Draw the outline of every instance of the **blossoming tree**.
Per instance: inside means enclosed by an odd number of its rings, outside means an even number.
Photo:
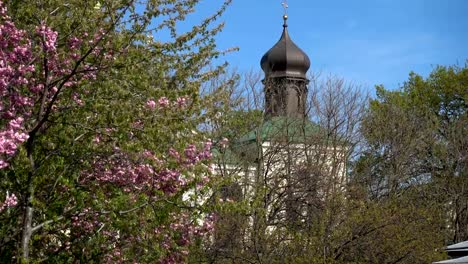
[[[214,43],[214,36],[222,29],[222,24],[214,24],[229,3],[225,2],[215,14],[186,32],[180,33],[175,26],[192,12],[198,1],[144,1],[69,1],[65,3],[58,1],[38,1],[34,4],[13,1],[8,4],[0,2],[0,178],[0,258],[51,261],[148,262],[177,263],[185,260],[191,243],[211,230],[213,217],[203,206],[196,203],[198,196],[208,193],[211,179],[209,165],[211,142],[196,130],[203,117],[205,102],[197,95],[200,85],[222,72],[223,66],[207,71],[213,58],[221,55]],[[169,32],[167,39],[154,40],[147,34],[157,35]]]

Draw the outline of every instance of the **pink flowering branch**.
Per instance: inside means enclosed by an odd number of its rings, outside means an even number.
[[[28,152],[31,152],[35,134],[41,129],[53,110],[63,88],[76,87],[82,81],[96,78],[98,68],[83,64],[90,55],[98,56],[97,50],[103,50],[99,46],[108,32],[102,31],[96,34],[90,42],[92,44],[83,55],[78,55],[82,41],[75,37],[70,38],[69,54],[64,53],[59,56],[59,52],[57,48],[57,41],[58,33],[43,24],[37,27],[35,33],[41,42],[40,48],[33,48],[34,38],[29,38],[25,31],[18,29],[7,14],[6,8],[0,0],[0,115],[2,119],[0,123],[0,169],[6,168],[9,164],[8,160],[14,156],[19,146],[27,140]],[[31,130],[27,133],[27,124],[31,125],[33,108],[38,101],[37,116]],[[42,63],[38,65],[33,64],[39,61],[38,58],[42,58]],[[74,100],[79,103],[79,99],[75,95]]]
[[[30,114],[33,98],[27,95],[21,94],[21,88],[30,85],[30,81],[28,80],[35,70],[34,66],[28,64],[33,61],[31,49],[31,42],[26,36],[26,32],[18,29],[7,14],[2,2],[0,2],[0,98],[0,116],[2,121],[0,121],[0,169],[6,168],[9,164],[8,161],[16,152],[18,146],[24,142],[28,137],[25,132],[24,123],[24,118]]]
[[[157,158],[154,153],[147,151],[133,155],[116,149],[112,155],[96,156],[92,164],[92,168],[84,172],[78,184],[82,184],[84,188],[104,190],[104,195],[109,196],[116,194],[105,190],[121,190],[130,198],[128,209],[111,211],[108,215],[104,209],[95,210],[91,208],[77,209],[71,204],[72,209],[80,211],[71,213],[67,210],[60,216],[50,220],[40,218],[42,223],[32,217],[39,215],[34,208],[35,178],[43,161],[48,159],[51,152],[45,154],[36,162],[34,155],[35,139],[47,130],[47,125],[55,125],[52,117],[59,107],[67,104],[60,101],[66,95],[70,95],[69,101],[79,106],[83,103],[80,96],[83,91],[83,81],[95,79],[99,71],[106,68],[106,61],[110,65],[113,58],[113,52],[105,52],[109,33],[127,12],[131,1],[126,8],[119,9],[120,16],[112,19],[108,28],[80,38],[74,36],[64,39],[65,47],[58,45],[59,34],[45,23],[38,25],[33,33],[27,34],[22,30],[18,29],[8,16],[2,0],[0,2],[0,169],[8,168],[21,146],[26,143],[26,150],[30,163],[30,170],[25,181],[21,183],[25,192],[21,193],[23,216],[22,234],[20,244],[23,259],[28,262],[32,234],[50,223],[62,225],[85,238],[85,234],[101,233],[114,242],[119,230],[108,228],[111,215],[121,216],[134,213],[141,209],[159,202],[185,212],[192,208],[179,198],[190,188],[201,188],[209,179],[200,168],[211,161],[211,142],[189,144],[184,149],[169,149],[165,156]],[[169,263],[173,260],[183,260],[190,242],[213,229],[209,215],[202,223],[195,222],[193,214],[188,213],[181,216],[174,214],[169,217],[169,223],[161,228],[159,239],[163,248],[167,248],[169,252],[163,262]],[[183,97],[173,98],[161,97],[145,102],[148,109],[166,113],[186,109],[190,99]],[[17,205],[16,195],[7,195],[0,211]],[[148,202],[136,202],[139,194],[146,194]],[[97,135],[94,142],[97,146],[106,140]],[[139,237],[128,235],[129,242],[137,241]],[[116,255],[121,256],[120,248],[115,245]],[[143,121],[134,126],[144,126]],[[93,66],[86,63],[93,60]],[[70,247],[65,242],[63,247]]]
[[[135,194],[147,193],[148,201],[139,204],[135,201],[130,201],[135,205],[125,210],[113,211],[113,215],[121,215],[133,213],[148,206],[159,208],[158,203],[163,203],[182,210],[176,214],[171,214],[166,224],[162,223],[154,235],[154,241],[159,241],[162,249],[166,252],[161,258],[161,263],[174,263],[184,262],[187,256],[189,245],[196,239],[202,237],[213,229],[213,217],[193,214],[194,210],[201,212],[191,203],[170,197],[178,197],[191,188],[200,188],[207,183],[205,175],[194,176],[199,165],[209,163],[212,156],[211,151],[212,141],[208,141],[202,144],[189,144],[179,152],[173,148],[169,148],[166,157],[158,158],[150,151],[145,151],[136,156],[131,156],[116,148],[112,156],[105,155],[98,157],[92,165],[92,169],[83,173],[80,183],[91,188],[98,186],[102,188],[110,187],[107,195],[112,196],[116,189],[120,189],[131,197]],[[77,234],[100,232],[105,224],[101,217],[111,212],[102,210],[84,212],[73,219]],[[114,248],[105,258],[110,262],[116,262],[121,261],[121,253],[124,248],[130,246],[131,242],[137,238],[127,233],[124,241],[113,241]],[[113,239],[111,229],[107,229],[103,234],[109,234],[109,240]],[[202,174],[209,174],[206,170]]]
[[[164,109],[173,108],[175,111],[174,107],[179,110],[182,109],[186,108],[187,104],[188,104],[188,100],[185,96],[181,96],[181,97],[176,98],[176,100],[171,102],[167,97],[160,97],[157,101],[157,102],[153,99],[149,99],[146,103],[146,108],[153,110],[157,107],[160,109]]]
[[[108,34],[114,29],[116,22],[109,24],[107,30],[99,30],[85,43],[84,39],[72,37],[68,40],[69,46],[61,48],[57,45],[58,33],[44,23],[36,27],[34,34],[28,34],[23,30],[17,28],[8,15],[6,7],[0,0],[0,141],[0,169],[6,169],[18,151],[20,145],[26,142],[26,150],[31,166],[31,170],[24,185],[26,191],[22,194],[25,204],[21,242],[24,261],[29,259],[29,246],[32,234],[35,230],[32,225],[33,221],[33,209],[32,202],[35,188],[33,182],[37,168],[41,165],[36,163],[33,155],[36,137],[39,131],[45,131],[44,126],[53,112],[57,107],[60,96],[65,89],[69,90],[73,100],[79,105],[80,100],[76,90],[83,81],[95,79],[99,70],[105,68],[103,61],[109,62],[113,60],[112,53],[104,53]],[[85,64],[89,57],[101,61],[93,66]],[[129,3],[116,18],[118,22],[122,18],[131,4]]]
[[[4,202],[2,203],[0,203],[0,213],[6,209],[9,208],[14,207],[18,204],[18,200],[14,193],[10,195],[9,196],[8,191]]]
[[[169,149],[168,153],[170,157],[175,158],[179,165],[172,169],[165,166],[166,164],[154,156],[149,151],[139,154],[143,159],[134,160],[123,152],[117,152],[110,158],[107,156],[97,157],[93,164],[93,170],[84,173],[82,183],[85,184],[94,181],[111,184],[121,187],[124,191],[129,192],[133,190],[140,191],[153,191],[153,189],[159,190],[168,195],[172,195],[176,193],[194,179],[190,179],[183,175],[185,171],[188,171],[197,164],[211,159],[211,140],[204,143],[202,148],[198,149],[195,144],[191,144],[186,147],[184,151],[184,155],[179,154],[175,149]],[[154,161],[158,161],[155,164],[144,162],[144,158],[149,158]]]

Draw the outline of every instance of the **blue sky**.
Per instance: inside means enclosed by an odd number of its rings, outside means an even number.
[[[288,1],[289,32],[294,42],[308,54],[311,60],[311,70],[318,72],[340,76],[350,81],[372,89],[375,84],[383,84],[388,88],[394,89],[406,80],[411,70],[426,76],[435,65],[444,65],[463,64],[468,57],[468,0],[293,0]],[[240,70],[260,70],[259,61],[263,54],[276,43],[281,34],[283,9],[280,0],[233,0],[232,4],[223,17],[226,24],[224,31],[217,37],[219,49],[223,49],[236,46],[241,50],[229,55],[225,59]],[[201,17],[207,15],[219,6],[220,0],[205,0],[200,5],[196,15]]]

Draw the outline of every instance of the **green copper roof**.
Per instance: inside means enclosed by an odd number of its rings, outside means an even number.
[[[219,162],[224,162],[228,164],[242,164],[256,160],[256,156],[258,153],[258,143],[267,142],[274,142],[290,144],[298,143],[311,144],[315,144],[319,143],[325,144],[330,143],[325,130],[318,125],[307,119],[286,117],[273,117],[272,119],[266,120],[256,128],[232,143],[227,149],[217,149],[213,151],[215,159]],[[344,145],[347,143],[343,142],[341,143]]]
[[[274,117],[261,124],[258,128],[251,131],[246,135],[240,138],[236,143],[241,145],[249,143],[258,139],[262,141],[284,141],[292,143],[300,143],[305,142],[312,138],[317,138],[320,133],[320,127],[309,120],[300,118],[284,117]]]

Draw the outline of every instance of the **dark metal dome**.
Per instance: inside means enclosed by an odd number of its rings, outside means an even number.
[[[288,77],[306,79],[306,74],[310,66],[310,60],[306,53],[301,50],[290,38],[287,29],[287,17],[285,14],[284,19],[283,31],[280,40],[261,58],[261,66],[267,78]]]

